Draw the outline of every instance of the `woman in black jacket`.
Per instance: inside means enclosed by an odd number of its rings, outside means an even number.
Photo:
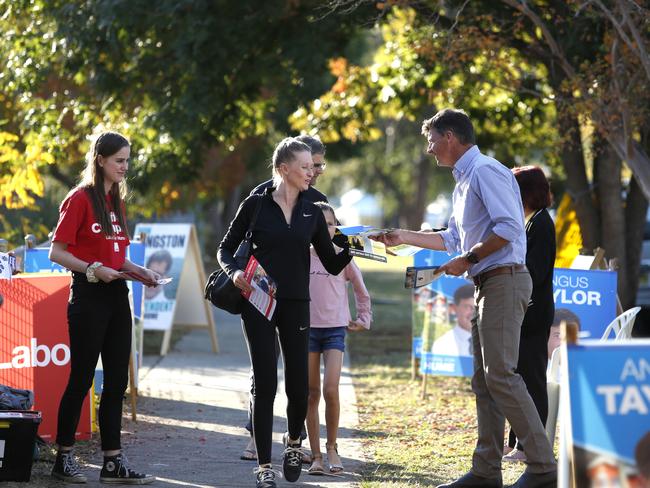
[[[233,256],[239,244],[243,239],[258,203],[261,199],[259,212],[252,235],[253,255],[277,285],[277,307],[270,322],[246,301],[242,314],[242,322],[253,369],[255,386],[253,410],[253,429],[257,450],[259,467],[256,472],[257,488],[275,488],[275,475],[271,465],[273,406],[277,385],[277,361],[275,347],[275,329],[277,328],[284,361],[287,407],[288,431],[284,436],[283,472],[287,481],[296,481],[301,473],[302,455],[300,449],[300,433],[307,413],[308,385],[309,294],[310,243],[315,249],[328,272],[338,275],[351,259],[346,250],[336,255],[322,211],[312,203],[303,198],[302,193],[308,189],[313,173],[310,147],[294,138],[286,138],[278,144],[273,155],[273,169],[275,184],[260,195],[250,195],[241,205],[218,249],[217,259],[239,289],[249,290],[250,286],[244,278],[243,270],[239,269]]]
[[[535,404],[541,420],[545,425],[548,412],[548,402],[546,382],[546,373],[548,357],[547,345],[554,314],[553,288],[552,279],[556,252],[555,229],[554,223],[546,209],[551,203],[550,187],[544,173],[539,167],[527,166],[512,169],[519,186],[526,220],[527,249],[526,264],[533,282],[533,288],[528,308],[522,323],[517,371],[522,377]],[[511,428],[505,457],[505,461],[525,461],[524,447],[517,442],[516,434]]]

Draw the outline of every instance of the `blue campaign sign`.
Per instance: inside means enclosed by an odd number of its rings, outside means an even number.
[[[600,338],[608,324],[616,317],[616,305],[617,273],[612,271],[554,268],[553,289],[556,312],[560,309],[567,309],[579,317],[581,337],[586,338]]]
[[[25,249],[24,270],[26,273],[47,272],[59,272],[64,273],[68,271],[65,268],[51,261],[48,256],[49,252],[49,247],[45,248],[31,248]]]
[[[616,342],[585,341],[579,345],[567,345],[572,436],[579,478],[584,479],[591,477],[595,465],[606,463],[620,471],[623,477],[626,469],[634,466],[634,454],[637,443],[645,435],[650,433],[650,340],[631,340]]]
[[[474,286],[463,277],[458,277],[443,275],[427,286],[414,290],[413,337],[413,355],[420,358],[420,370],[422,374],[464,376],[472,375],[473,365],[470,343],[470,319],[473,314],[473,308],[459,315],[459,307],[467,307],[466,301],[473,305]],[[417,253],[414,257],[414,266],[439,266],[456,256],[445,252],[424,250]],[[454,303],[457,290],[460,304]],[[462,286],[467,289],[459,290]]]
[[[466,356],[452,356],[430,353],[432,352],[423,352],[421,356],[420,365],[420,374],[451,376],[472,376],[473,372],[473,358]]]

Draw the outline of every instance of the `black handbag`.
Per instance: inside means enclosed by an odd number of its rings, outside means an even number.
[[[240,314],[243,308],[244,300],[240,289],[236,287],[228,275],[223,269],[219,269],[212,272],[208,278],[204,290],[204,298],[208,300],[216,307],[226,311],[232,314]],[[243,270],[247,266],[251,252],[251,246],[252,232],[258,216],[263,198],[258,198],[258,200],[254,214],[244,238],[238,247],[233,257],[238,267]]]

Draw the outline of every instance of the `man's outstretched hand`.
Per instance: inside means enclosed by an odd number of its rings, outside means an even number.
[[[405,244],[404,236],[406,231],[400,229],[396,229],[387,233],[374,235],[369,236],[370,239],[380,242],[384,244],[388,247],[396,246],[401,244]]]

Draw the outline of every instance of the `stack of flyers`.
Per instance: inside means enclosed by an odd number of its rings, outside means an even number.
[[[421,267],[407,267],[405,278],[405,288],[418,288],[430,284],[444,274],[442,271],[439,271],[440,266],[425,266]]]
[[[15,256],[13,254],[5,253],[0,252],[0,279],[6,279],[10,280],[12,276],[17,270],[17,265]]]
[[[157,280],[153,281],[149,280],[147,276],[141,274],[133,271],[120,271],[120,273],[124,279],[128,280],[137,281],[141,282],[147,286],[153,287],[170,283],[173,279],[171,277],[161,278]]]

